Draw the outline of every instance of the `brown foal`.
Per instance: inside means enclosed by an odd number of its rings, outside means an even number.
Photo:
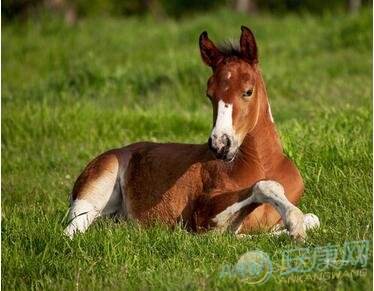
[[[207,94],[213,106],[213,128],[208,143],[196,145],[192,144],[158,143],[142,142],[111,150],[102,154],[89,163],[77,180],[72,191],[72,201],[69,214],[70,223],[64,232],[71,237],[77,232],[84,232],[97,217],[114,214],[136,221],[143,225],[148,225],[158,220],[171,226],[181,222],[191,231],[203,231],[211,229],[222,231],[229,230],[241,235],[256,230],[271,230],[283,224],[292,238],[304,240],[306,236],[306,229],[319,226],[318,218],[314,214],[304,215],[296,206],[302,195],[304,188],[303,181],[298,170],[292,161],[285,156],[274,123],[263,79],[259,68],[256,42],[253,33],[242,25],[239,48],[217,48],[204,31],[200,36],[199,42],[202,59],[213,71],[207,85]]]

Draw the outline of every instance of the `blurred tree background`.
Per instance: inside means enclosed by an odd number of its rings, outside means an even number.
[[[37,16],[43,13],[50,12],[64,16],[67,23],[73,24],[81,17],[102,15],[120,17],[124,17],[134,15],[148,14],[160,20],[167,17],[178,18],[188,16],[197,12],[203,12],[224,6],[243,13],[254,14],[260,12],[266,12],[278,14],[282,14],[288,12],[322,14],[328,12],[340,11],[345,10],[352,13],[356,12],[362,5],[372,5],[372,0],[261,0],[120,0],[26,0],[2,0],[2,18],[4,23],[17,19],[26,19],[32,16]]]

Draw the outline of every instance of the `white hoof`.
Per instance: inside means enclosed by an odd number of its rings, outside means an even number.
[[[304,225],[304,215],[301,210],[296,207],[293,207],[287,214],[286,219],[284,223],[288,231],[291,238],[297,241],[305,241],[305,240],[307,236]]]
[[[320,223],[319,219],[316,215],[312,213],[309,213],[304,215],[304,224],[305,230],[309,230],[316,229],[320,227]]]

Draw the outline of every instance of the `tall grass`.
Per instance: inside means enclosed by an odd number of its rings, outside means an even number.
[[[206,142],[211,126],[211,108],[205,96],[205,85],[211,71],[201,63],[197,43],[198,35],[205,29],[215,41],[239,36],[241,23],[251,27],[256,35],[260,53],[260,61],[275,118],[286,152],[298,164],[306,184],[306,190],[300,206],[303,211],[316,213],[322,221],[321,229],[311,234],[306,246],[338,244],[354,240],[372,240],[372,30],[372,10],[364,10],[356,15],[294,16],[275,17],[268,15],[250,17],[223,10],[214,12],[177,22],[172,20],[157,23],[147,18],[114,19],[110,18],[83,19],[74,27],[66,27],[60,19],[34,19],[24,23],[14,23],[3,27],[2,52],[2,285],[3,289],[110,289],[246,289],[250,286],[241,280],[219,277],[219,270],[227,263],[233,264],[246,250],[261,249],[270,255],[296,246],[288,237],[272,238],[265,235],[240,240],[229,234],[192,235],[181,229],[170,231],[161,226],[144,229],[130,223],[102,220],[92,226],[87,233],[69,241],[61,235],[69,194],[75,178],[90,159],[107,149],[142,140],[188,142]],[[355,289],[368,290],[372,285],[371,262],[367,276],[316,281],[306,280],[295,285],[277,282],[274,278],[259,287],[263,289]]]

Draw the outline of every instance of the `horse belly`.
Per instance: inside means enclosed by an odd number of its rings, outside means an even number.
[[[143,225],[150,225],[156,222],[160,222],[169,225],[174,225],[179,222],[185,222],[189,221],[193,213],[193,203],[195,195],[201,190],[201,181],[197,165],[192,165],[186,172],[173,174],[164,172],[167,171],[160,168],[158,172],[152,172],[149,167],[143,167],[134,171],[127,177],[125,186],[126,190],[126,205],[128,218],[136,221]]]

